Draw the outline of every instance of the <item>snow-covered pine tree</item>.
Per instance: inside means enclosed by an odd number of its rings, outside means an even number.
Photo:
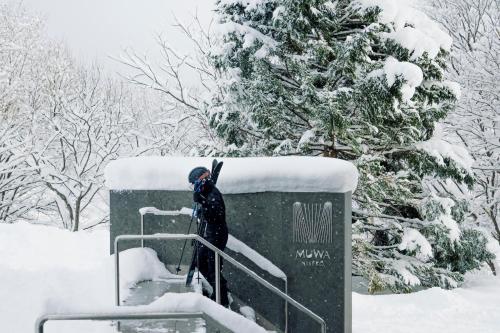
[[[223,84],[223,98],[215,99],[212,124],[227,144],[225,154],[233,156],[264,155],[321,155],[353,161],[360,171],[360,181],[354,197],[353,271],[369,279],[369,290],[376,291],[387,287],[395,291],[410,291],[417,286],[440,286],[449,288],[457,286],[466,271],[479,267],[482,262],[492,256],[485,248],[486,240],[479,232],[461,229],[459,225],[467,206],[426,192],[422,184],[425,177],[451,178],[460,183],[472,184],[469,161],[463,149],[445,143],[437,137],[433,137],[435,126],[454,106],[458,92],[457,84],[442,79],[452,39],[424,14],[401,1],[381,0],[218,0],[217,5],[223,42],[220,48],[212,52],[214,65],[227,74],[227,80]]]

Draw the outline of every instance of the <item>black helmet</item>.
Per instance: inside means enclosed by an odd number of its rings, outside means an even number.
[[[191,170],[188,176],[188,179],[189,183],[193,184],[198,180],[200,176],[209,171],[207,168],[203,167],[195,167],[195,168]]]

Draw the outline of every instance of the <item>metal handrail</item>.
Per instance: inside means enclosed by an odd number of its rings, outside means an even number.
[[[138,210],[141,218],[140,223],[141,235],[144,235],[144,216],[150,214],[156,216],[172,216],[189,215],[193,214],[187,214],[183,211],[184,207],[180,210],[169,211],[161,210],[155,207],[144,207]],[[144,247],[144,240],[141,240],[141,247]],[[190,208],[185,208],[188,209]]]
[[[217,264],[220,256],[238,268],[246,273],[255,280],[296,308],[307,315],[320,324],[322,333],[326,333],[326,323],[322,318],[288,295],[258,275],[254,272],[225,253],[200,236],[195,234],[156,234],[152,235],[121,235],[116,237],[114,242],[115,264],[115,297],[116,305],[120,306],[119,275],[119,256],[118,245],[120,241],[127,240],[183,240],[190,239],[198,241],[215,253],[216,271],[216,279],[215,283],[216,293],[216,301],[220,304],[220,266]]]
[[[44,333],[44,326],[46,322],[51,321],[81,320],[105,321],[118,320],[151,320],[158,319],[156,320],[175,319],[190,319],[201,318],[207,321],[207,316],[204,312],[190,313],[148,313],[126,312],[121,312],[119,313],[106,313],[92,314],[88,313],[72,314],[46,314],[39,317],[36,322],[35,327],[35,333]]]
[[[144,207],[139,209],[140,219],[140,223],[141,235],[144,235],[144,216],[150,214],[156,216],[169,216],[192,215],[192,213],[187,215],[185,211],[183,212],[184,207],[180,210],[175,210],[171,211],[161,210],[155,207]],[[285,333],[288,332],[288,304],[286,301],[284,310],[285,314]],[[286,275],[283,279],[285,286],[285,293],[288,294],[288,279]],[[141,239],[141,247],[144,248],[144,239]],[[242,255],[246,257],[243,252]],[[251,259],[247,257],[251,261]]]

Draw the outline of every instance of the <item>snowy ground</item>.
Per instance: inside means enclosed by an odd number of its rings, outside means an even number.
[[[90,311],[113,306],[113,263],[109,253],[109,234],[106,230],[72,233],[53,228],[20,223],[15,225],[0,224],[0,319],[2,332],[30,333],[34,331],[34,323],[37,316],[46,311],[52,312],[73,309]],[[486,271],[469,275],[463,288],[448,291],[435,288],[411,294],[372,296],[353,293],[353,333],[383,332],[388,333],[410,333],[414,332],[437,333],[449,332],[458,333],[500,333],[500,278],[490,276]],[[145,251],[131,251],[123,255],[124,280],[122,290],[135,281],[162,276],[166,273],[156,260],[154,253]],[[60,323],[47,325],[47,333],[75,332],[98,333],[115,332],[107,323],[82,323]]]
[[[500,278],[488,276],[475,275],[469,277],[464,287],[449,291],[438,288],[434,288],[411,294],[370,296],[353,293],[353,332],[358,333],[455,333],[500,333]]]
[[[109,253],[109,232],[105,230],[73,233],[55,228],[21,223],[10,225],[0,223],[0,299],[0,331],[8,333],[23,333],[34,332],[36,318],[43,313],[51,313],[72,311],[83,312],[92,312],[101,309],[111,309],[114,304],[114,263]],[[126,297],[128,288],[137,281],[157,278],[168,274],[164,266],[160,264],[154,251],[147,249],[134,249],[123,252],[121,264],[122,277],[121,282],[122,296]],[[99,333],[116,332],[108,323],[93,323],[89,322],[59,323],[50,322],[46,325],[48,333],[65,332]]]

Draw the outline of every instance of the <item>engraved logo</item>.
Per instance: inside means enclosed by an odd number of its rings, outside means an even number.
[[[333,219],[332,204],[330,201],[323,204],[309,204],[298,202],[293,203],[293,238],[294,242],[312,244],[317,243],[321,243],[325,244],[332,243],[333,239]]]

